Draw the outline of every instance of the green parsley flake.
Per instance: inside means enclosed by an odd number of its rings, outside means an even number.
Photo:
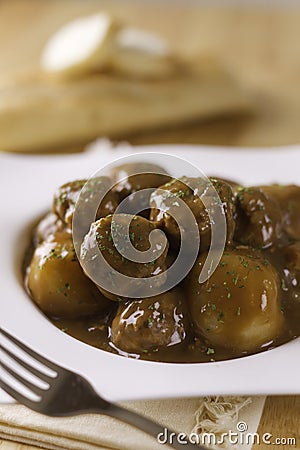
[[[212,348],[209,348],[209,346],[206,351],[206,354],[209,355],[216,353],[214,352],[216,351]]]

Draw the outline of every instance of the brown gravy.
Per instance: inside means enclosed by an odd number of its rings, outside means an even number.
[[[224,345],[214,333],[211,341],[208,334],[201,332],[202,324],[193,317],[191,307],[184,317],[186,325],[184,335],[176,344],[141,346],[136,350],[128,350],[128,346],[117,345],[113,333],[123,333],[124,329],[114,325],[114,321],[119,313],[121,323],[128,311],[117,312],[119,303],[108,298],[101,311],[94,309],[95,303],[77,306],[77,317],[68,317],[65,313],[68,304],[61,310],[62,314],[55,314],[56,303],[42,298],[32,279],[37,280],[44,267],[33,268],[32,264],[38,265],[42,261],[34,262],[36,248],[41,249],[46,242],[51,250],[51,255],[43,255],[43,264],[54,258],[53,264],[61,263],[62,259],[57,253],[57,243],[68,242],[70,246],[67,250],[72,262],[76,260],[75,253],[69,242],[71,238],[70,230],[65,231],[64,216],[55,211],[56,215],[50,214],[46,222],[41,221],[34,229],[33,238],[23,262],[23,269],[26,290],[56,327],[71,336],[91,346],[122,356],[153,361],[184,363],[194,363],[227,360],[257,353],[274,348],[300,336],[300,281],[299,277],[300,241],[300,217],[299,210],[300,188],[289,187],[291,194],[285,197],[282,193],[285,188],[277,195],[277,189],[273,197],[272,187],[266,187],[262,190],[254,187],[235,191],[236,212],[232,212],[231,220],[237,222],[225,249],[229,258],[233,256],[242,264],[241,270],[245,272],[245,268],[258,262],[256,266],[258,273],[269,269],[263,266],[271,266],[274,275],[278,281],[276,285],[279,309],[276,313],[282,320],[283,325],[278,326],[278,331],[272,333],[272,337],[257,345],[241,347]],[[215,303],[207,301],[201,313],[209,309],[210,321],[214,321],[214,310],[219,310],[215,329],[222,330],[226,325],[227,318],[231,313],[221,310],[218,302],[225,291],[226,276],[220,275],[219,283],[207,285],[206,294],[216,288]],[[236,284],[240,274],[233,270],[225,272],[227,262],[226,255],[220,264],[220,272],[227,273],[231,290],[226,287],[226,293],[229,303],[239,287],[241,295],[246,287],[251,293],[256,292],[253,283],[248,286],[246,276]],[[195,293],[197,288],[193,284],[193,276],[188,275],[187,279],[182,282],[176,295],[188,303],[193,303],[193,299],[186,297]],[[263,211],[256,222],[249,222],[249,214],[248,206],[253,199],[261,205],[263,194],[266,203],[256,211]],[[65,303],[73,287],[71,281],[64,284],[60,293]],[[279,232],[275,226],[276,221],[281,220],[288,225]],[[104,297],[95,287],[87,284],[88,292]],[[148,319],[145,328],[153,326],[152,312],[147,309]],[[72,273],[75,279],[81,268],[78,262]],[[265,227],[260,236],[260,232],[272,219],[274,224],[266,233]],[[235,314],[238,323],[242,311],[239,305]],[[35,271],[36,278],[30,279],[30,272]],[[144,217],[139,219],[142,224],[149,221]],[[177,307],[173,310],[182,319]],[[172,259],[173,246],[168,257]],[[227,183],[219,179],[218,183],[225,183],[228,190]],[[289,197],[293,208],[285,205],[289,205]],[[60,201],[59,206],[61,212],[62,206]]]

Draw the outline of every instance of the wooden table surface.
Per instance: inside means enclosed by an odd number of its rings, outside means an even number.
[[[32,0],[2,0],[0,4],[0,76],[23,69],[28,70],[37,62],[40,51],[50,33],[68,19],[104,8],[131,24],[137,25],[158,31],[172,41],[175,47],[181,51],[195,54],[199,51],[208,50],[218,55],[251,89],[257,105],[256,114],[252,117],[238,117],[214,120],[191,126],[126,137],[132,144],[175,143],[181,142],[222,145],[263,146],[294,144],[300,142],[300,12],[295,6],[290,9],[236,8],[223,9],[204,6],[199,2],[183,3],[170,6],[157,2],[138,2],[132,3],[116,1],[77,0],[54,0],[50,1]],[[268,397],[259,429],[260,434],[267,432],[272,433],[274,437],[297,437],[297,446],[277,445],[277,449],[300,448],[300,395],[286,397]],[[9,442],[0,441],[0,450],[33,450],[33,447]],[[266,450],[269,446],[261,444],[253,446],[254,450]]]
[[[101,0],[53,0],[49,1],[33,0],[0,0],[0,76],[20,69],[31,70],[32,66],[36,66],[42,48],[48,37],[67,20],[97,11],[102,8],[111,12],[117,17],[130,24],[156,30],[172,42],[175,48],[182,52],[192,54],[196,58],[197,52],[207,51],[216,54],[251,91],[256,105],[256,110],[254,116],[221,118],[183,127],[133,136],[119,136],[135,144],[172,143],[196,143],[222,145],[261,146],[281,145],[300,143],[300,6],[283,9],[241,8],[219,9],[215,7],[204,7],[201,1],[170,1],[166,2],[155,0],[143,1]]]

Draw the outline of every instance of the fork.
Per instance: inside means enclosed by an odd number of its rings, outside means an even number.
[[[0,335],[4,335],[8,342],[12,342],[14,345],[46,368],[51,370],[54,374],[53,376],[47,374],[37,369],[20,357],[16,355],[4,345],[0,343],[0,348],[2,352],[37,378],[47,384],[47,388],[41,388],[19,373],[6,362],[1,361],[1,367],[15,380],[20,383],[38,397],[38,400],[34,400],[17,390],[0,376],[0,387],[8,394],[20,403],[37,412],[48,416],[57,417],[70,416],[87,413],[96,413],[103,414],[118,419],[147,433],[157,439],[158,435],[161,433],[167,434],[168,437],[172,436],[168,445],[173,448],[178,449],[195,449],[195,445],[187,441],[183,445],[182,440],[177,433],[160,425],[145,417],[104,399],[96,393],[91,384],[83,377],[47,359],[30,348],[2,328],[0,328]],[[197,446],[198,449],[207,450],[203,447]]]

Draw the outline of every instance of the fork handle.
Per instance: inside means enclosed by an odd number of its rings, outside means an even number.
[[[183,437],[183,436],[167,428],[162,426],[155,422],[131,410],[127,409],[115,404],[110,403],[106,411],[101,410],[101,413],[104,413],[109,416],[120,420],[141,430],[154,437],[158,443],[165,444],[175,449],[182,450],[184,449],[189,450],[195,450],[195,444],[190,443],[187,436]],[[203,447],[197,445],[197,449],[202,450],[208,450]]]

